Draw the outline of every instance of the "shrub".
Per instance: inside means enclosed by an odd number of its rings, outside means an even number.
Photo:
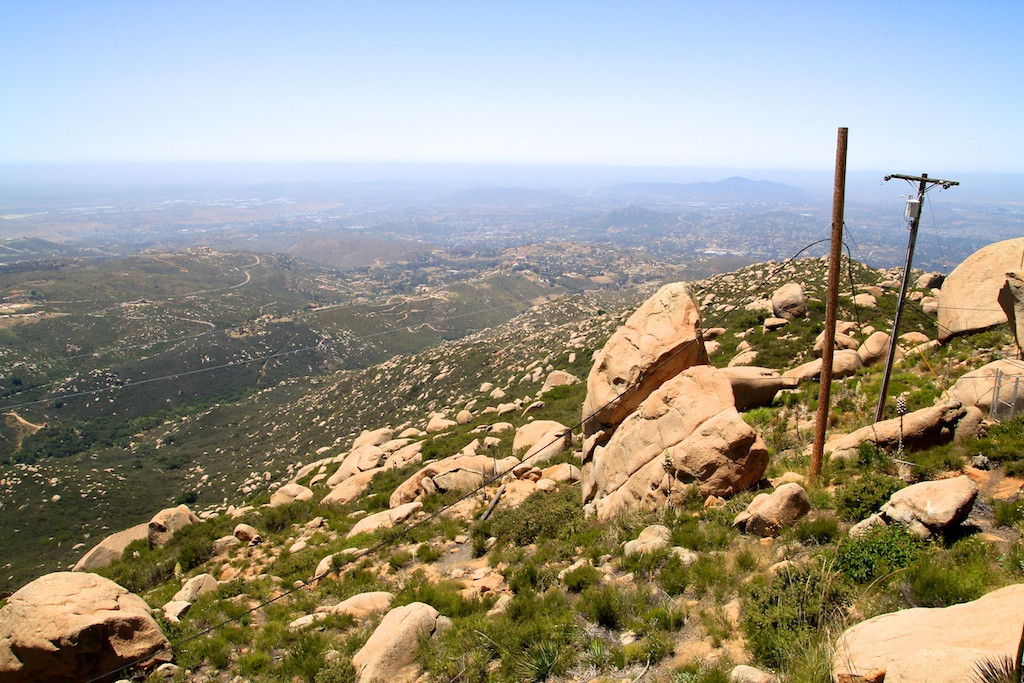
[[[566,573],[563,578],[563,582],[570,592],[579,593],[588,588],[599,583],[602,575],[597,569],[590,565],[584,565]]]
[[[730,576],[722,556],[708,555],[703,554],[688,568],[696,595],[701,596],[711,593],[717,597],[722,597],[727,589],[731,587]]]
[[[620,590],[612,586],[594,586],[583,592],[580,598],[582,605],[582,613],[603,628],[617,629],[624,625],[627,616],[625,600]]]
[[[907,532],[902,526],[892,525],[874,529],[860,537],[851,537],[840,544],[836,554],[836,567],[842,574],[859,583],[865,583],[910,565],[917,557],[924,546],[923,540]]]
[[[691,580],[689,569],[684,565],[678,556],[673,555],[658,573],[656,580],[660,587],[670,595],[679,595],[683,593]]]
[[[994,521],[996,526],[1011,527],[1024,518],[1024,505],[1021,501],[1007,502],[996,501],[994,505]]]
[[[531,544],[542,538],[557,538],[575,532],[582,520],[582,503],[579,491],[571,486],[563,486],[553,492],[536,492],[527,497],[518,508],[506,508],[499,511],[494,517],[490,527],[492,534],[502,541],[521,546]]]
[[[798,522],[793,529],[793,534],[801,543],[823,545],[829,543],[840,534],[838,521],[835,517],[828,515],[810,519],[806,518]]]
[[[401,550],[397,550],[390,555],[388,559],[388,563],[393,569],[397,570],[409,564],[412,560],[412,554],[407,551]]]
[[[875,472],[867,472],[858,479],[844,484],[837,498],[837,511],[842,518],[848,521],[855,522],[862,520],[874,513],[886,502],[892,494],[904,487],[905,483],[898,478]]]
[[[947,552],[933,552],[922,555],[909,569],[904,580],[914,605],[928,607],[943,607],[977,599],[983,595],[996,578],[992,566],[991,549],[980,539],[969,538],[958,542]]]
[[[760,662],[772,667],[781,667],[799,650],[820,637],[821,631],[840,615],[849,604],[850,590],[841,577],[821,562],[791,570],[784,570],[772,577],[760,576],[751,581],[745,590],[742,624],[751,651]]]
[[[418,560],[424,563],[432,563],[438,560],[442,556],[442,552],[429,543],[423,542],[417,548],[415,554]]]
[[[326,665],[317,672],[314,678],[314,683],[355,683],[356,679],[356,674],[350,660],[346,659],[340,659]]]

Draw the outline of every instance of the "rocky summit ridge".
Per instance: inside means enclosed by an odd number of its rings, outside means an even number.
[[[958,308],[997,307],[1005,314],[942,335],[943,306],[962,300],[963,277],[920,273],[909,301],[885,420],[870,424],[899,284],[896,273],[845,263],[854,290],[842,292],[826,468],[815,482],[807,476],[824,318],[824,263],[819,259],[756,265],[696,282],[563,298],[539,305],[504,325],[411,357],[268,388],[236,405],[217,406],[138,435],[138,445],[208,450],[190,473],[193,501],[171,506],[83,551],[74,571],[49,573],[15,590],[0,608],[0,679],[14,681],[136,679],[202,681],[624,681],[983,681],[986,662],[998,667],[1015,656],[1024,619],[1018,606],[1023,576],[1024,422],[1000,409],[1024,407],[1024,395],[992,397],[1005,378],[1024,373],[1012,321],[1023,313],[1011,270],[1002,299]],[[991,251],[1001,256],[1024,245],[1013,239]]]

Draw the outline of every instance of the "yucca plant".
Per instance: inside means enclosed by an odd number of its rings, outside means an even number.
[[[976,683],[1024,683],[1024,677],[1022,677],[1022,659],[1024,659],[1024,628],[1022,628],[1022,635],[1019,641],[1015,660],[1005,657],[994,659],[990,659],[975,665],[975,677]]]

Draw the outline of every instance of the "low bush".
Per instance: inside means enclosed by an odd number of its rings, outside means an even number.
[[[803,544],[811,544],[822,545],[830,543],[840,535],[838,520],[830,515],[824,515],[811,519],[805,518],[797,523],[793,528],[793,536]]]
[[[426,541],[417,546],[415,553],[416,558],[420,561],[427,564],[435,562],[442,556],[442,552]]]
[[[892,494],[904,487],[905,483],[898,478],[875,472],[868,472],[856,479],[845,483],[837,497],[836,504],[837,511],[841,518],[851,522],[856,522],[866,518],[875,512],[886,502]]]
[[[913,605],[927,607],[943,607],[977,599],[983,595],[996,580],[991,548],[981,539],[969,538],[957,542],[950,550],[944,552],[937,550],[921,555],[906,573],[903,583]]]
[[[691,582],[691,576],[688,567],[685,566],[678,556],[673,555],[668,561],[659,571],[656,578],[658,585],[670,595],[674,596],[682,594]]]
[[[561,486],[556,491],[550,492],[539,491],[528,496],[518,508],[505,508],[495,514],[490,524],[490,533],[501,541],[519,546],[529,545],[540,539],[555,539],[575,532],[582,521],[582,503],[579,491],[571,486]]]
[[[563,583],[570,592],[575,593],[579,593],[588,588],[599,583],[602,577],[602,573],[590,565],[584,565],[566,573],[563,578]]]
[[[811,643],[821,638],[825,629],[842,616],[850,601],[851,591],[843,578],[822,561],[790,570],[785,569],[773,576],[758,576],[749,583],[744,592],[744,608],[742,614],[742,627],[747,637],[750,650],[758,661],[770,667],[781,668]]]
[[[851,537],[841,543],[836,552],[836,569],[845,576],[859,583],[865,583],[906,567],[913,563],[925,546],[925,542],[918,537],[912,535],[899,524],[877,528],[860,537]]]

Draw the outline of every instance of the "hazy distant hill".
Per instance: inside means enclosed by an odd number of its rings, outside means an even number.
[[[794,186],[766,181],[756,181],[741,177],[732,177],[716,182],[702,182],[682,184],[674,183],[634,183],[613,185],[598,192],[605,198],[634,203],[641,203],[645,201],[686,203],[695,202],[728,203],[798,202],[807,201],[808,193]]]

